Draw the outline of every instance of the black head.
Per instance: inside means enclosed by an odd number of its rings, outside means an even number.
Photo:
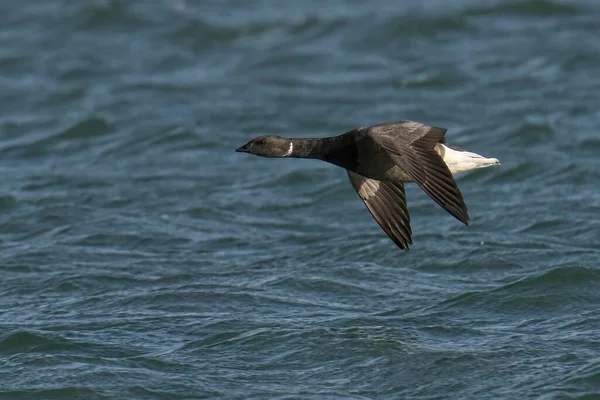
[[[237,152],[244,152],[264,157],[276,157],[278,158],[292,156],[293,149],[293,145],[290,139],[284,138],[277,136],[260,136],[253,139],[244,145],[235,150]]]

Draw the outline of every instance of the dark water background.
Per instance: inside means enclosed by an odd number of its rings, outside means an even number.
[[[600,5],[597,1],[524,0],[398,1],[313,0],[300,2],[267,0],[61,1],[29,0],[0,3],[0,399],[592,399],[600,398]],[[473,221],[465,228],[415,187],[406,188],[416,241],[408,253],[398,250],[374,222],[340,168],[310,160],[269,160],[232,152],[252,137],[264,133],[298,137],[336,135],[358,126],[405,118],[448,128],[448,141],[502,161],[502,166],[466,174],[458,179]]]

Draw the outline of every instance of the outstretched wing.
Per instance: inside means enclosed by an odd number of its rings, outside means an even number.
[[[375,125],[369,128],[367,134],[387,152],[397,165],[401,167],[409,176],[416,183],[438,204],[461,222],[468,225],[469,220],[468,211],[462,195],[449,169],[441,157],[435,150],[436,143],[443,142],[446,129],[433,127],[410,121],[400,121],[398,122]]]
[[[396,183],[374,180],[355,173],[351,171],[347,171],[351,183],[376,221],[397,246],[408,251],[408,245],[412,243],[411,235],[410,218],[407,208],[404,187],[402,183]]]

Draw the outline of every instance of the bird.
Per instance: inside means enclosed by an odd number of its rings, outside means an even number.
[[[350,182],[373,217],[388,236],[400,249],[408,250],[413,241],[404,185],[408,183],[415,183],[442,208],[467,226],[470,220],[466,204],[453,176],[458,173],[501,164],[498,159],[485,157],[448,144],[445,139],[446,129],[408,120],[398,120],[356,128],[336,136],[317,138],[289,138],[273,135],[259,135],[234,151],[269,158],[301,158],[321,160],[346,169]]]

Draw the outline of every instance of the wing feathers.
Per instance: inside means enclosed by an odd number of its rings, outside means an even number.
[[[408,250],[408,244],[412,244],[412,233],[410,225],[410,217],[407,209],[404,188],[403,184],[399,183],[385,182],[367,178],[348,170],[348,174],[350,181],[369,211],[380,226],[399,248]]]
[[[401,168],[438,204],[461,222],[468,224],[469,220],[468,211],[462,195],[450,171],[439,154],[435,150],[435,145],[440,142],[444,142],[445,129],[425,125],[408,121],[397,123],[378,125],[369,128],[369,136],[384,149]]]

